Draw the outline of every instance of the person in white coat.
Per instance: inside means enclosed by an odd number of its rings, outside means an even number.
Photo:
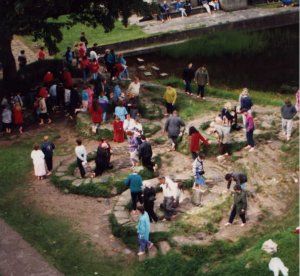
[[[31,153],[31,157],[33,161],[35,177],[36,175],[38,178],[38,180],[42,180],[46,174],[45,157],[44,153],[42,152],[37,144],[35,144]]]

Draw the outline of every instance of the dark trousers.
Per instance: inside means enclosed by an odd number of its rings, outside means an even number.
[[[254,142],[253,135],[254,129],[251,130],[246,132],[247,144],[251,146],[252,147],[254,147],[255,143]]]
[[[154,211],[154,201],[145,201],[144,204],[145,211],[148,213],[151,223],[153,221],[157,222],[158,220],[158,218],[155,212]]]
[[[53,168],[53,160],[52,156],[50,157],[46,157],[45,159],[46,165],[48,169],[49,172],[51,172]]]
[[[153,171],[154,164],[151,160],[151,157],[142,157],[141,160],[142,161],[142,165],[148,169],[148,170],[153,172],[154,170]]]
[[[173,205],[174,201],[172,197],[164,197],[163,205],[164,211],[164,215],[167,220],[170,220],[172,216],[173,216],[175,212],[175,208],[173,208]]]
[[[131,192],[132,205],[132,209],[135,210],[136,210],[137,204],[138,199],[141,205],[142,204],[143,204],[142,192]]]
[[[166,103],[166,107],[167,111],[168,114],[172,114],[173,110],[174,112],[174,108],[173,104],[169,103]]]
[[[203,99],[204,96],[204,87],[206,86],[202,85],[198,85],[197,95],[199,96],[200,94]]]
[[[233,221],[236,215],[236,206],[233,206],[229,219],[229,222],[232,223],[233,223]],[[240,213],[239,215],[243,223],[246,223],[245,213]]]
[[[192,159],[195,160],[197,158],[198,154],[197,152],[192,152]]]
[[[81,177],[83,178],[85,175],[85,170],[82,164],[82,162],[78,157],[77,159],[77,165],[79,169]]]
[[[222,155],[226,153],[230,154],[229,153],[229,144],[225,144],[221,143],[219,144],[220,154]]]
[[[187,81],[185,81],[185,92],[187,92],[192,93],[191,82]]]

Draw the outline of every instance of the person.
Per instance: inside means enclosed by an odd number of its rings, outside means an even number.
[[[167,2],[168,1],[164,1],[162,5],[159,7],[161,7],[161,11],[163,19],[163,23],[165,18],[165,20],[171,20],[170,12],[170,8]]]
[[[84,42],[85,47],[89,46],[88,45],[88,41],[85,35],[85,32],[81,32],[80,40],[83,44]]]
[[[67,63],[72,64],[73,58],[73,54],[71,48],[72,47],[67,47],[66,53],[65,54],[65,58]]]
[[[150,222],[148,213],[145,210],[143,206],[139,206],[138,209],[138,210],[140,214],[138,222],[137,229],[139,245],[139,252],[136,254],[139,256],[144,255],[145,253],[146,248],[151,249],[153,245],[153,244],[150,240],[149,242],[150,226]]]
[[[138,174],[136,169],[133,169],[133,173],[130,174],[127,178],[124,183],[130,189],[132,204],[132,214],[136,214],[137,205],[137,201],[139,201],[141,205],[142,203],[143,205],[142,190],[142,177]]]
[[[20,104],[20,103],[16,102],[18,103],[15,103],[13,111],[14,123],[15,127],[17,127],[20,134],[24,133],[23,132],[23,121],[24,123],[23,119],[22,108]]]
[[[89,75],[89,72],[90,62],[87,57],[88,56],[84,55],[81,60],[80,63],[80,68],[82,72],[82,77],[84,82],[86,82]]]
[[[102,143],[98,146],[97,150],[95,162],[96,163],[96,167],[94,172],[92,175],[92,177],[98,176],[102,174],[105,170],[109,168],[109,156],[107,150],[108,146],[106,143]]]
[[[174,150],[175,152],[177,145],[177,140],[180,133],[181,127],[185,127],[185,124],[180,117],[179,118],[176,110],[174,110],[171,116],[166,120],[165,124],[164,131],[168,133],[168,137],[171,143],[171,150]]]
[[[300,89],[298,90],[297,91],[295,97],[296,98],[296,102],[295,107],[298,113],[299,111],[300,113]]]
[[[52,72],[51,71],[47,71],[43,78],[43,81],[46,87],[50,87],[48,86],[51,85],[54,80],[54,76]]]
[[[209,6],[211,6],[214,11],[216,11],[220,9],[220,5],[219,0],[213,0],[209,2]]]
[[[49,116],[46,103],[46,98],[44,97],[40,97],[39,102],[39,113],[40,121],[39,125],[43,125],[45,121],[47,121],[49,125],[52,121],[49,117]]]
[[[18,58],[19,69],[21,69],[25,67],[27,63],[27,58],[25,54],[25,50],[21,50],[19,55]]]
[[[192,165],[192,169],[194,177],[194,180],[193,189],[199,189],[200,187],[200,185],[204,185],[205,184],[205,180],[203,176],[205,172],[204,171],[204,164],[203,166],[204,155],[200,154],[199,154],[195,160],[193,161]]]
[[[233,181],[243,189],[241,190],[245,190],[247,185],[247,175],[245,173],[239,172],[231,172],[233,173],[228,173],[225,175],[225,179],[227,182],[227,189],[230,190],[231,185],[232,181]]]
[[[142,143],[139,147],[138,150],[138,154],[139,158],[141,161],[143,166],[152,172],[156,171],[157,167],[151,159],[152,159],[152,149],[151,144],[147,141],[145,136],[143,135],[141,135],[141,139]]]
[[[293,119],[297,113],[297,111],[295,107],[288,98],[285,102],[285,103],[281,108],[282,126],[282,130],[283,134],[286,138],[287,141],[289,141],[292,133]]]
[[[127,62],[124,58],[123,53],[119,53],[117,56],[117,63],[122,64],[122,65],[124,69],[119,76],[120,79],[124,78],[122,77],[125,76],[125,79],[129,79],[129,73],[127,68],[128,66],[127,67]]]
[[[235,185],[234,188],[234,203],[232,207],[230,215],[229,220],[225,225],[226,226],[232,225],[233,222],[236,215],[237,214],[239,215],[242,221],[241,227],[245,226],[246,220],[245,213],[246,215],[247,203],[246,192],[242,190],[241,186],[239,185]]]
[[[133,94],[128,94],[128,96],[127,107],[131,117],[134,119],[136,119],[139,113],[139,97],[137,96],[131,95]]]
[[[185,91],[188,95],[192,95],[192,90],[191,83],[192,81],[195,77],[195,73],[193,69],[193,64],[191,62],[186,66],[188,67],[183,70],[182,78],[185,85]]]
[[[124,132],[131,131],[133,131],[135,127],[135,120],[131,118],[130,114],[128,114],[127,113],[126,118],[123,123],[123,126]]]
[[[39,49],[37,56],[38,61],[42,61],[45,60],[45,56],[46,56],[44,49],[44,47],[40,47],[40,51]]]
[[[185,9],[188,16],[191,14],[192,9],[192,5],[191,0],[186,0],[184,6]]]
[[[99,97],[98,96],[98,101],[103,112],[102,115],[103,122],[106,122],[107,118],[107,113],[109,110],[109,101],[106,95],[105,96],[105,91],[103,91],[105,90],[101,91]]]
[[[80,102],[80,97],[77,89],[77,85],[76,84],[71,88],[70,95],[70,99],[69,110],[68,110],[70,117],[70,119],[73,119],[75,116],[75,111],[78,106]]]
[[[84,145],[82,145],[82,141],[81,139],[77,139],[76,141],[77,145],[75,148],[75,152],[77,159],[77,165],[79,169],[81,177],[82,178],[84,178],[86,173],[85,172],[84,166],[87,164],[87,154],[86,149]]]
[[[70,89],[73,85],[73,80],[72,75],[69,69],[68,68],[64,68],[62,77],[63,83],[65,88]]]
[[[122,102],[120,100],[115,108],[115,110],[114,114],[119,117],[122,122],[124,122],[127,114],[128,114],[128,113],[125,107],[124,107]]]
[[[194,126],[191,126],[189,129],[189,133],[190,141],[189,146],[190,144],[190,149],[192,156],[192,157],[194,161],[197,157],[200,150],[200,139],[205,145],[209,145],[209,141],[201,134],[200,133]]]
[[[97,99],[94,99],[92,103],[92,105],[89,109],[90,115],[91,113],[92,127],[92,132],[95,133],[96,133],[98,128],[99,128],[102,121],[102,110],[99,104]]]
[[[90,51],[89,56],[90,60],[94,60],[94,59],[98,61],[97,49],[98,45],[97,43],[94,43],[93,46]]]
[[[44,136],[44,141],[41,145],[41,149],[44,154],[45,158],[46,165],[48,170],[48,174],[46,175],[50,175],[52,174],[53,166],[53,152],[55,148],[55,146],[53,142],[49,141],[49,137],[48,136]]]
[[[149,184],[146,184],[144,189],[143,192],[144,207],[146,212],[148,213],[150,220],[150,222],[157,222],[158,220],[158,219],[157,215],[154,210],[154,202],[156,199],[156,193],[155,188],[150,185],[148,181],[147,183]]]
[[[210,1],[206,0],[200,0],[201,3],[204,8],[206,9],[207,13],[211,15],[212,14],[210,8],[209,4],[207,3]]]
[[[95,80],[97,79],[98,71],[100,67],[98,62],[97,59],[94,58],[90,64],[89,65],[89,69],[92,75],[92,79]]]
[[[293,5],[293,1],[291,0],[281,0],[282,4],[282,6],[287,7],[291,5],[292,6]]]
[[[118,116],[115,116],[115,118],[113,122],[113,141],[119,143],[123,143],[124,141],[124,134],[123,123]]]
[[[164,98],[166,107],[166,114],[164,115],[168,115],[172,114],[175,108],[175,105],[177,97],[177,93],[175,88],[173,88],[171,84],[168,84],[166,88],[166,90],[164,94]]]
[[[79,54],[79,58],[82,59],[83,59],[83,57],[87,55],[85,44],[82,42],[80,43],[79,44],[79,51],[78,49]]]
[[[87,89],[88,89],[88,86],[85,85],[83,88],[82,92],[81,93],[81,108],[79,108],[75,109],[75,114],[77,114],[79,112],[86,112],[88,109],[89,101],[89,97]]]
[[[129,94],[133,96],[137,96],[138,98],[140,91],[140,82],[138,77],[136,76],[135,75],[133,82],[131,82],[127,90],[127,97]]]
[[[45,156],[43,152],[42,152],[37,144],[35,144],[31,153],[31,159],[33,160],[34,170],[35,176],[37,176],[38,180],[42,180],[46,174],[45,161]]]
[[[195,79],[198,86],[197,95],[198,99],[200,96],[201,94],[201,99],[205,100],[205,86],[208,85],[209,85],[209,75],[205,65],[203,64],[196,70],[195,75]]]
[[[245,110],[243,111],[248,111],[250,113],[252,112],[251,109],[253,105],[252,99],[250,97],[249,92],[247,88],[243,88],[242,92],[239,97],[240,109],[240,111]],[[245,114],[242,113],[243,124],[245,127],[246,123],[246,119]]]
[[[138,141],[133,132],[129,131],[127,131],[126,134],[128,139],[128,143],[130,156],[130,160],[132,164],[132,168],[134,168],[138,163],[138,149],[139,145]]]
[[[115,49],[111,49],[106,52],[108,54],[104,56],[105,63],[107,70],[110,74],[110,78],[113,79],[114,75],[114,67],[116,63],[116,56],[114,50]]]
[[[175,7],[175,8],[177,12],[181,12],[181,17],[187,17],[187,14],[184,7],[183,3],[179,0],[177,0]]]
[[[244,113],[246,120],[246,132],[247,146],[243,149],[249,149],[249,153],[250,152],[254,151],[255,141],[254,143],[253,135],[255,127],[254,126],[254,120],[251,113],[248,111],[244,111],[242,110],[243,114]]]
[[[10,107],[8,103],[3,109],[2,112],[2,118],[3,128],[7,134],[10,134],[12,130],[12,112]]]
[[[79,64],[80,64],[79,49],[79,44],[77,43],[75,43],[73,47],[73,54],[74,58],[76,61],[76,66],[78,69]]]

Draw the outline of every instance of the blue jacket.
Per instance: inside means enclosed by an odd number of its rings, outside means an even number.
[[[145,210],[144,214],[139,217],[139,219],[137,229],[138,235],[139,233],[139,238],[144,240],[149,241],[150,227],[150,221],[148,213]]]
[[[142,192],[142,187],[143,183],[142,182],[142,178],[139,174],[133,173],[132,175],[131,173],[125,181],[125,185],[129,187],[131,192],[135,193],[140,192]]]
[[[246,96],[247,97],[242,97],[241,100],[241,109],[246,109],[247,111],[250,110],[253,105],[252,101],[250,97]]]
[[[176,11],[179,11],[180,8],[183,8],[183,4],[181,2],[177,2],[176,5]]]

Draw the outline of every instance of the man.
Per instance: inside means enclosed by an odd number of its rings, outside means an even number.
[[[143,166],[147,168],[149,171],[153,172],[157,169],[155,164],[151,161],[152,155],[152,149],[151,144],[147,141],[145,136],[143,135],[141,135],[141,139],[142,143],[139,148],[138,151],[139,158],[141,161]]]
[[[244,190],[246,189],[247,181],[247,175],[245,173],[239,172],[231,172],[233,173],[228,173],[225,175],[225,179],[227,182],[227,189],[230,190],[231,182],[234,181],[235,181],[237,185],[238,185]]]
[[[82,141],[81,139],[77,139],[76,141],[77,145],[75,148],[75,152],[77,159],[77,165],[79,169],[81,177],[81,178],[85,178],[85,174],[86,174],[84,167],[87,163],[87,153],[86,149],[84,145],[82,145]]]
[[[164,93],[164,98],[166,106],[166,116],[172,114],[172,113],[174,110],[175,103],[177,98],[177,93],[175,88],[173,88],[171,84],[168,84],[166,88],[165,95]]]
[[[127,91],[127,96],[129,95],[133,96],[138,97],[140,92],[140,83],[139,78],[135,76],[134,79],[134,81],[130,83],[130,84]]]
[[[170,140],[171,144],[171,149],[175,151],[176,149],[178,136],[179,136],[181,128],[185,126],[185,124],[179,116],[178,118],[177,112],[175,109],[172,114],[173,115],[169,117],[166,122],[165,125],[164,131],[168,133],[168,136]]]
[[[89,57],[92,62],[95,58],[98,62],[98,56],[96,50],[97,52],[97,48],[98,44],[96,43],[94,43],[92,48],[91,49],[90,54],[89,52]]]
[[[282,131],[284,136],[286,137],[287,141],[289,141],[291,136],[293,123],[293,119],[294,117],[297,113],[297,111],[294,105],[292,105],[290,100],[288,98],[285,102],[285,104],[281,107],[282,125]]]
[[[19,69],[21,69],[25,67],[27,63],[27,59],[25,54],[25,50],[21,50],[19,55],[18,57]]]
[[[191,63],[189,63],[187,67],[183,71],[182,78],[185,85],[185,91],[188,95],[192,95],[192,92],[191,83],[195,76],[195,73],[192,67],[194,65]]]
[[[195,76],[195,80],[198,86],[197,97],[199,98],[201,94],[201,98],[204,100],[205,100],[204,91],[206,85],[209,85],[209,75],[207,70],[205,66],[206,65],[201,65],[196,71]]]
[[[45,160],[48,170],[48,174],[46,175],[51,175],[53,167],[53,152],[55,148],[55,146],[53,142],[49,141],[49,137],[48,136],[44,136],[44,141],[41,145],[41,149],[45,156]]]
[[[88,42],[87,38],[85,36],[85,32],[81,32],[80,41],[85,44],[86,49],[87,48]]]

